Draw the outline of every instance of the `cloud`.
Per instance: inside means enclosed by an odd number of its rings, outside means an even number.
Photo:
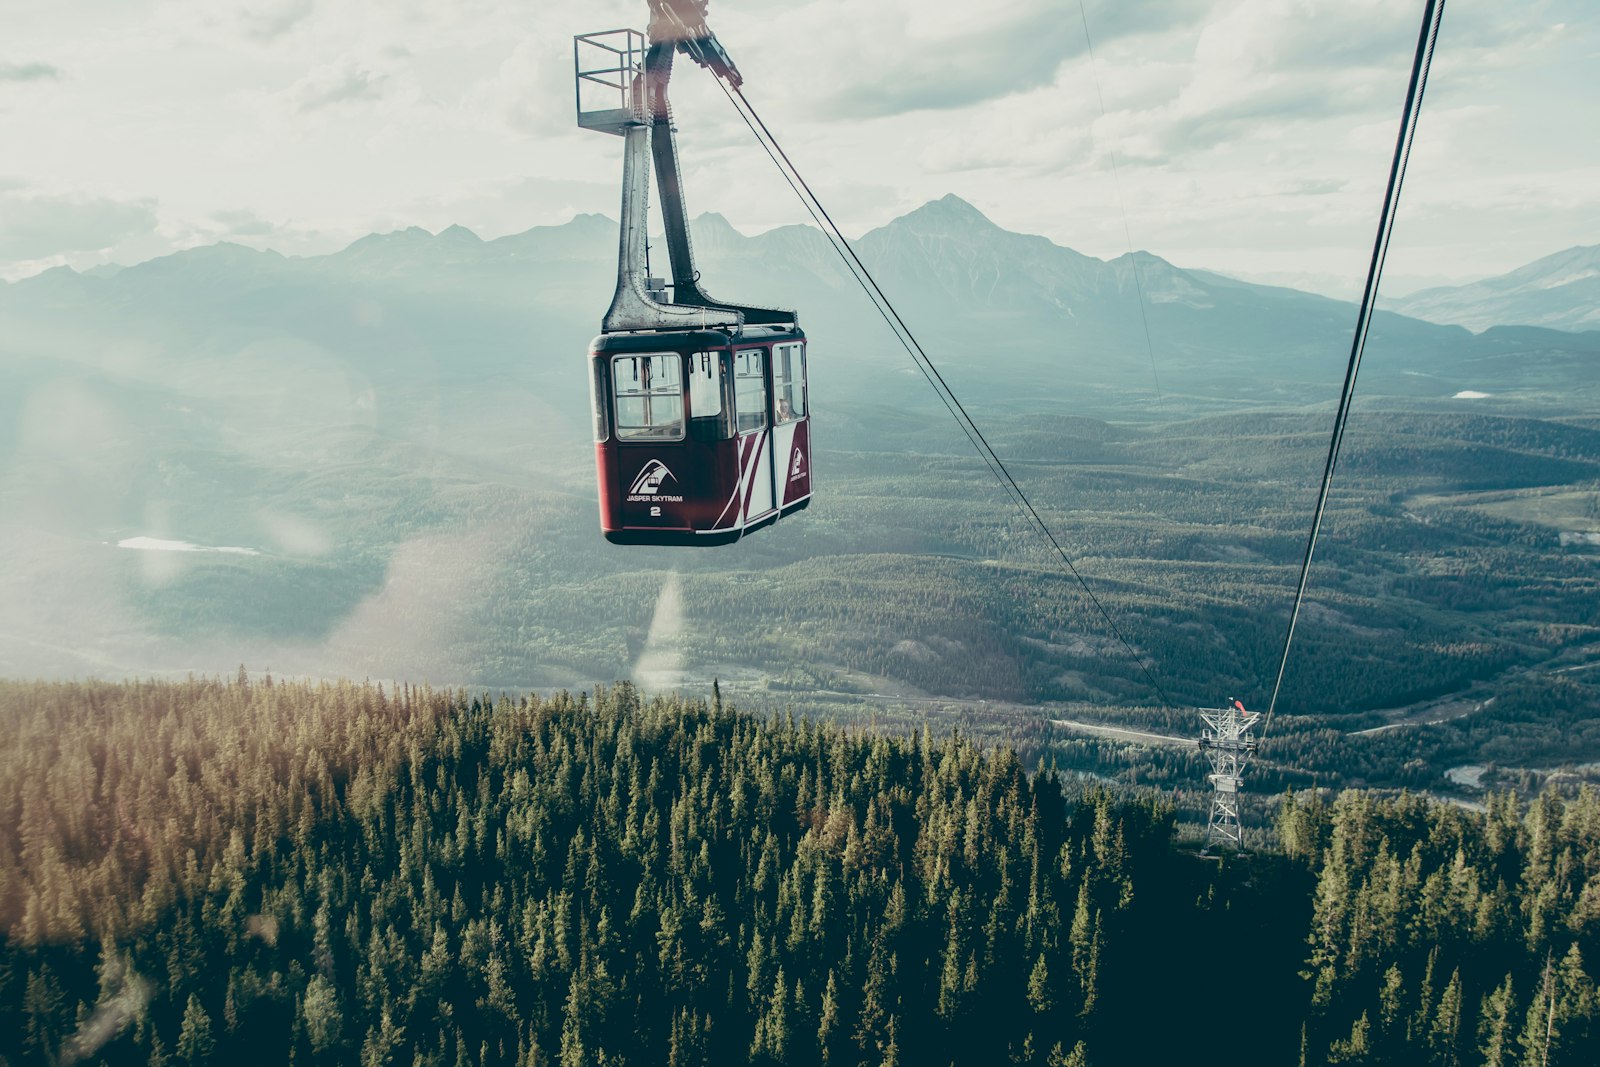
[[[530,36],[519,43],[493,73],[471,86],[464,95],[463,106],[466,111],[504,122],[510,129],[519,133],[540,136],[569,132],[574,126],[573,116],[565,107],[550,107],[550,101],[570,99],[572,91],[571,51],[568,42]]]
[[[132,971],[127,961],[119,959],[107,971],[108,980],[102,979],[103,992],[94,1012],[80,1023],[78,1029],[62,1046],[59,1063],[66,1067],[96,1056],[103,1046],[123,1032],[136,1019],[142,1017],[152,995],[151,983]]]
[[[138,21],[150,44],[169,49],[175,40],[189,47],[201,44],[216,53],[227,54],[249,61],[267,51],[283,48],[285,39],[317,16],[325,16],[329,5],[318,6],[317,0],[233,0],[225,5],[212,0],[155,0],[155,10]],[[328,27],[330,34],[322,34],[320,25],[315,38],[302,33],[297,49],[302,60],[307,62],[327,39],[342,40],[339,29]]]
[[[291,218],[278,220],[246,208],[215,209],[200,217],[187,219],[165,218],[159,232],[162,245],[147,249],[124,246],[111,250],[111,256],[127,264],[176,250],[223,242],[242,245],[259,250],[272,250],[288,256],[324,254],[337,246],[343,235],[328,235],[313,227],[299,224]],[[85,264],[81,261],[71,264],[81,271]]]
[[[957,135],[931,137],[917,159],[926,172],[944,174],[983,170],[1036,173],[1048,173],[1091,155],[1090,127],[1095,114],[1067,99],[1058,90],[1040,90],[993,102],[984,108],[982,121],[962,124]],[[1080,112],[1075,122],[1073,112]]]
[[[645,646],[630,675],[641,687],[651,690],[665,689],[683,682],[685,626],[680,578],[675,570],[664,578],[651,619]]]
[[[1468,5],[1450,8],[1442,23],[1438,49],[1439,62],[1465,51],[1471,53],[1474,64],[1489,63],[1493,68],[1526,62],[1528,48],[1538,48],[1542,54],[1553,42],[1573,33],[1588,35],[1600,24],[1600,12],[1592,4],[1575,3],[1570,0],[1529,0],[1517,5]]]
[[[1079,22],[1087,21],[1096,47],[1133,37],[1149,34],[1168,34],[1189,28],[1205,20],[1215,6],[1214,0],[1148,0],[1138,3],[1129,3],[1124,0],[1086,0]],[[1070,19],[1075,5],[1068,4],[1066,17]]]
[[[1413,12],[1370,0],[1306,9],[1303,4],[1281,1],[1236,4],[1203,29],[1195,49],[1194,75],[1173,104],[1168,134],[1175,147],[1203,149],[1267,121],[1303,121],[1343,114],[1361,114],[1388,104],[1404,83],[1409,60]]]
[[[1217,0],[1194,42],[1187,80],[1171,100],[1157,107],[1133,108],[1108,120],[1108,126],[1137,147],[1126,155],[1135,162],[1163,162],[1241,139],[1273,141],[1290,125],[1330,121],[1349,129],[1378,120],[1388,126],[1397,121],[1420,25],[1419,11],[1382,0],[1351,0],[1336,4],[1308,4],[1294,0]],[[1465,10],[1445,20],[1431,91],[1448,93],[1451,85],[1509,63],[1521,63],[1562,32],[1528,10],[1490,8]]]
[[[390,556],[383,586],[355,607],[315,655],[339,673],[350,676],[452,678],[462,670],[452,652],[462,646],[463,636],[479,624],[469,606],[491,597],[485,577],[497,572],[516,539],[511,523],[493,520],[418,536],[398,546]]]
[[[871,41],[861,53],[837,54],[820,81],[833,86],[819,105],[825,115],[854,118],[884,117],[919,110],[956,109],[1051,83],[1060,64],[1084,48],[1081,26],[1062,17],[1059,4],[1024,0],[1001,1],[977,19],[968,10],[952,25],[918,17],[931,9],[918,4],[908,13],[898,4],[886,5],[861,22],[859,32]]]
[[[154,233],[157,225],[156,204],[148,200],[129,201],[73,196],[50,196],[8,191],[0,193],[0,260],[35,260],[66,254],[104,251],[130,238]]]
[[[1146,20],[1127,26],[1149,34],[1138,42],[1101,49],[1096,88],[1106,103],[1106,114],[1092,117],[1100,159],[1113,150],[1120,164],[1153,167],[1193,163],[1202,154],[1247,142],[1265,146],[1286,142],[1286,130],[1332,122],[1328,135],[1398,113],[1417,33],[1417,12],[1379,0],[1351,0],[1338,4],[1309,4],[1296,0],[1213,0],[1205,5],[1204,17],[1162,34]],[[1121,11],[1106,12],[1114,24]]]
[[[347,103],[378,100],[383,97],[388,76],[354,62],[337,66],[320,68],[311,72],[289,89],[288,94],[297,113],[305,114]]]
[[[1421,9],[1380,0],[1089,0],[1081,19],[1077,0],[873,0],[715,0],[711,22],[747,76],[749,97],[846,228],[862,228],[954,189],[1002,221],[1102,255],[1123,252],[1128,228],[1138,246],[1174,254],[1197,248],[1212,265],[1245,264],[1241,225],[1262,248],[1293,247],[1310,270],[1324,258],[1293,229],[1316,230],[1331,248],[1345,225],[1364,244],[1392,147]],[[54,209],[10,192],[160,198],[161,226],[108,251],[0,264],[0,278],[67,262],[79,269],[108,255],[124,262],[218,237],[300,253],[326,251],[370,230],[463,223],[488,237],[589,210],[615,214],[619,142],[574,128],[570,34],[643,21],[640,0],[555,0],[531,24],[518,0],[333,4],[314,0],[147,0],[141,6],[83,0],[29,26],[31,44],[0,45],[0,108],[24,95],[30,106],[6,112],[12,135],[1,170],[31,184],[0,193],[6,243],[43,226]],[[1523,5],[1452,5],[1441,36],[1408,194],[1411,220],[1421,220],[1433,188],[1449,204],[1468,192],[1483,247],[1510,247],[1491,222],[1510,221],[1520,242],[1533,240],[1527,212],[1545,212],[1538,240],[1595,241],[1592,186],[1561,184],[1592,172],[1593,140],[1571,135],[1590,117],[1600,5],[1590,0],[1527,0]],[[719,210],[747,231],[807,219],[708,76],[682,59],[674,86],[691,211]],[[86,5],[103,17],[91,43],[72,12]],[[1514,207],[1508,199],[1536,187],[1544,199]],[[1450,268],[1468,237],[1450,238]]]
[[[247,38],[258,43],[270,43],[286,35],[314,12],[315,0],[275,0],[271,2],[253,5],[239,13],[240,22]]]
[[[220,227],[221,234],[228,237],[262,237],[273,236],[278,233],[278,226],[248,210],[238,209],[214,212],[209,218]]]
[[[1046,0],[995,0],[979,9],[972,1],[935,5],[909,0],[883,0],[870,6],[825,0],[804,8],[782,35],[808,38],[806,85],[824,87],[815,107],[821,114],[836,118],[879,118],[921,110],[948,110],[964,108],[1050,85],[1063,65],[1087,55],[1086,21],[1096,48],[1152,34],[1170,35],[1203,20],[1214,0],[1169,0],[1132,4],[1124,2],[1089,2],[1081,15],[1076,5]]]
[[[1307,177],[1287,180],[1274,192],[1278,196],[1322,196],[1343,192],[1349,183],[1341,178],[1332,177],[1316,178]]]
[[[620,164],[591,179],[548,178],[539,176],[489,181],[442,189],[400,205],[393,213],[395,224],[420,224],[435,231],[452,224],[460,224],[487,238],[521,232],[534,225],[561,224],[581,213],[604,213],[613,218],[617,212],[617,181],[621,171]]]
[[[58,80],[61,76],[61,70],[53,65],[41,62],[21,63],[0,62],[0,82],[32,82]]]

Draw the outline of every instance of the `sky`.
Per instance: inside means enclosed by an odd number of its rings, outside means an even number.
[[[1000,225],[1105,258],[1144,248],[1179,264],[1348,297],[1363,280],[1422,14],[1418,0],[1042,0],[712,0],[710,22],[746,77],[745,91],[847,234],[859,234],[949,192],[964,197]],[[591,212],[617,217],[621,140],[575,127],[572,82],[573,35],[645,23],[646,0],[0,0],[0,279],[14,280],[57,265],[129,264],[220,239],[297,255],[333,252],[369,232],[460,224],[489,239]],[[1385,294],[1488,277],[1573,245],[1600,244],[1600,139],[1593,135],[1600,94],[1600,5],[1591,0],[1449,0],[1386,274]],[[717,211],[746,234],[808,218],[706,73],[681,60],[673,85],[690,212]]]

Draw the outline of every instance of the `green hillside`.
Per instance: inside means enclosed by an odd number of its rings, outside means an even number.
[[[1600,1048],[1600,1009],[1590,971],[1600,954],[1600,796],[1492,797],[1485,815],[1407,797],[1289,798],[1276,813],[1281,850],[1216,864],[1173,846],[1171,809],[1152,797],[1129,803],[1027,772],[1011,749],[983,750],[962,737],[854,732],[790,717],[752,718],[716,701],[645,700],[631,685],[520,702],[424,689],[193,680],[185,684],[0,685],[0,1054],[10,1063],[731,1064],[1262,1063],[1591,1064]],[[1222,1048],[1209,1035],[1219,1000],[1251,1021]]]

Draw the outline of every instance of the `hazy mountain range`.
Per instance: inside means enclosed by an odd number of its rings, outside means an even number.
[[[55,270],[0,287],[0,675],[233,666],[241,658],[232,628],[306,672],[458,678],[484,641],[564,643],[589,630],[596,586],[647,557],[610,554],[593,534],[593,475],[582,355],[614,286],[616,223],[586,216],[487,242],[461,227],[371,235],[332,255],[297,258],[220,243],[121,269]],[[1144,251],[1105,262],[995,225],[968,203],[946,196],[863,236],[856,247],[980,423],[1031,415],[1144,420],[1329,404],[1338,392],[1355,312],[1350,303],[1177,267]],[[694,222],[705,285],[721,298],[798,307],[812,343],[812,393],[822,447],[833,455],[958,453],[966,446],[817,230],[794,226],[746,237],[713,214]],[[1404,397],[1407,404],[1570,412],[1600,389],[1600,335],[1520,326],[1473,332],[1387,312],[1378,315],[1362,379],[1363,397]],[[460,608],[512,573],[560,601],[497,628]],[[875,539],[834,524],[819,507],[799,537],[829,531],[828,551],[890,551],[927,540]],[[627,669],[620,637],[607,650],[573,656],[540,680],[594,679],[601,663]],[[262,552],[260,557],[116,549],[138,537]],[[737,550],[747,562],[783,543],[776,537]],[[151,659],[151,631],[182,640]],[[537,619],[576,619],[556,639]],[[651,600],[663,563],[649,556]],[[811,550],[798,540],[784,550],[803,560]]]
[[[598,215],[485,242],[459,226],[432,235],[418,228],[363,238],[335,255],[289,258],[228,243],[203,247],[126,268],[102,268],[81,275],[63,267],[0,288],[1,344],[9,375],[43,360],[95,361],[108,337],[124,371],[130,346],[152,355],[155,381],[187,361],[214,359],[269,340],[316,346],[347,370],[381,374],[386,382],[552,371],[574,396],[582,380],[566,372],[596,328],[614,279],[615,223]],[[969,387],[1033,388],[1039,374],[1059,367],[1093,369],[1094,384],[1280,400],[1307,384],[1318,398],[1347,353],[1355,309],[1347,302],[1180,268],[1144,251],[1103,262],[1035,236],[1004,231],[960,198],[947,195],[861,237],[856,247],[934,356],[958,371],[983,369]],[[716,215],[702,215],[693,225],[704,278],[714,296],[798,307],[818,353],[845,385],[860,386],[910,366],[818,230],[797,225],[745,237]],[[1480,329],[1503,322],[1572,328],[1596,316],[1596,249],[1575,249],[1475,286],[1415,294],[1398,310]],[[1514,330],[1475,340],[1464,330],[1380,313],[1372,338],[1368,373],[1391,389],[1416,394],[1419,385],[1388,380],[1398,373],[1440,376],[1426,394],[1448,396],[1458,388],[1483,388],[1483,364],[1511,350],[1594,350],[1597,340]],[[1465,307],[1479,289],[1501,295],[1470,315]]]
[[[1479,331],[1501,324],[1512,323],[1576,331],[1600,329],[1600,245],[1575,247],[1547,256],[1508,273],[1466,285],[1425,289],[1385,305],[1400,313],[1436,322],[1455,323]]]

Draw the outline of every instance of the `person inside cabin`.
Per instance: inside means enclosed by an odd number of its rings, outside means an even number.
[[[776,421],[780,423],[791,421],[794,417],[788,398],[781,397],[777,399],[776,414]]]

